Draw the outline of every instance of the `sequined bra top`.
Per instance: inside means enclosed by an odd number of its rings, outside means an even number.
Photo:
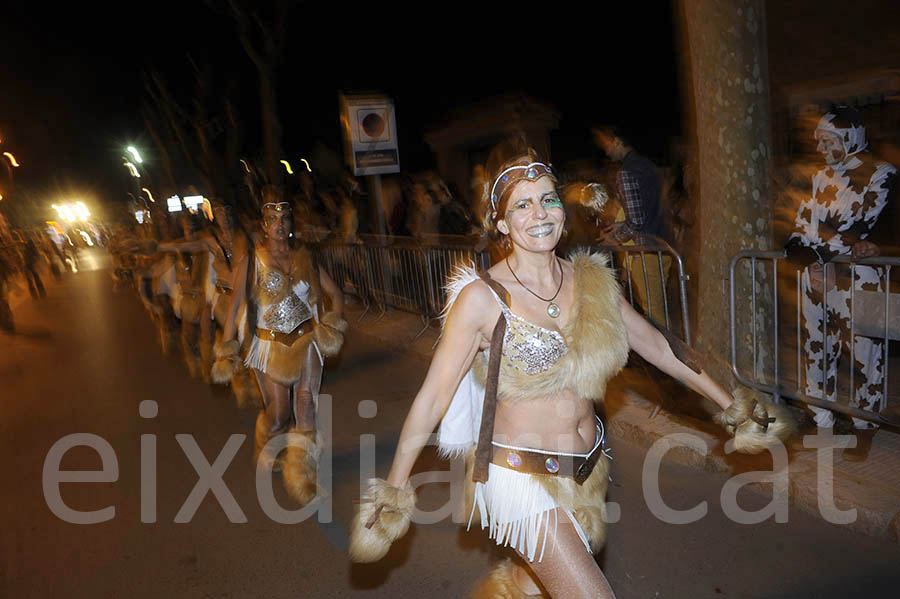
[[[491,291],[498,303],[507,323],[502,351],[502,355],[506,365],[529,374],[535,374],[543,372],[554,366],[559,359],[567,353],[568,349],[564,339],[560,333],[537,325],[512,312],[505,302],[491,288]]]
[[[313,314],[308,303],[310,284],[303,280],[294,282],[291,277],[268,265],[257,254],[256,265],[256,278],[260,303],[260,309],[258,313],[258,327],[284,333],[290,333],[303,323],[312,318]]]

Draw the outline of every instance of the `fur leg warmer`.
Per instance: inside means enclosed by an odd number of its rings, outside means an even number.
[[[520,599],[546,597],[542,594],[530,595],[525,593],[516,582],[514,577],[516,566],[509,558],[493,567],[488,576],[480,582],[471,595],[471,599]]]
[[[772,443],[785,441],[795,432],[797,425],[789,411],[782,407],[768,402],[748,388],[740,387],[733,392],[734,400],[731,406],[716,415],[714,419],[730,434],[734,436],[735,448],[739,452],[749,454],[757,454],[766,450]]]
[[[170,356],[174,350],[180,333],[180,325],[178,320],[172,311],[171,307],[163,302],[168,299],[163,296],[157,296],[157,305],[161,306],[159,315],[157,319],[157,325],[160,336],[160,343],[162,352],[164,356]]]
[[[328,312],[323,315],[319,322],[315,327],[314,332],[316,341],[322,354],[329,357],[337,355],[340,351],[348,325],[347,321],[343,319],[335,312]]]
[[[300,431],[292,428],[288,435],[288,439],[282,472],[283,483],[288,494],[298,503],[302,505],[307,505],[316,497],[318,492],[317,477],[318,461],[321,450],[321,443],[317,441],[314,431]]]
[[[263,407],[263,401],[255,374],[241,364],[239,364],[237,369],[231,378],[231,387],[236,399],[237,407],[241,409],[259,409]]]
[[[264,411],[260,410],[257,418],[255,427],[253,460],[254,466],[258,466],[259,462],[262,461],[265,469],[275,472],[280,471],[282,467],[281,456],[276,454],[271,447],[267,448],[266,444],[280,432],[271,433],[269,423]]]
[[[201,372],[203,380],[208,384],[211,383],[211,369],[214,362],[213,347],[213,343],[208,340],[203,339],[201,334],[199,346],[200,354]]]
[[[211,371],[211,377],[213,382],[219,384],[227,384],[242,366],[239,351],[240,347],[237,340],[233,339],[225,342],[220,341],[215,344],[213,350],[215,358]]]
[[[408,530],[416,499],[415,493],[409,482],[402,488],[394,487],[382,479],[370,479],[368,488],[361,499],[352,525],[349,552],[351,560],[355,562],[366,563],[378,561],[387,553],[392,543],[404,535]]]

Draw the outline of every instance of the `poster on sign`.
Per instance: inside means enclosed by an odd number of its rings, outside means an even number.
[[[375,96],[341,95],[340,100],[342,125],[346,159],[355,176],[396,173],[400,172],[395,113],[392,100],[384,96]]]

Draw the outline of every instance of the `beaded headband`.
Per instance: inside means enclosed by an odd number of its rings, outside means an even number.
[[[504,193],[506,189],[522,180],[535,181],[545,176],[555,177],[550,166],[540,162],[533,162],[527,165],[519,165],[510,167],[506,169],[499,174],[494,182],[490,192],[490,199],[492,211],[496,211],[497,207],[497,203]],[[522,173],[514,172],[516,171],[523,171]]]
[[[290,210],[291,206],[289,202],[284,201],[282,202],[270,202],[263,204],[262,209],[263,212],[270,211],[281,212],[285,210]]]

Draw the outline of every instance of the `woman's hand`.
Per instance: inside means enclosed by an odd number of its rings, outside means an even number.
[[[797,429],[796,421],[784,407],[769,402],[748,388],[741,387],[735,390],[733,403],[713,418],[734,438],[735,451],[747,454],[758,454],[765,450],[774,442],[785,442]]]

